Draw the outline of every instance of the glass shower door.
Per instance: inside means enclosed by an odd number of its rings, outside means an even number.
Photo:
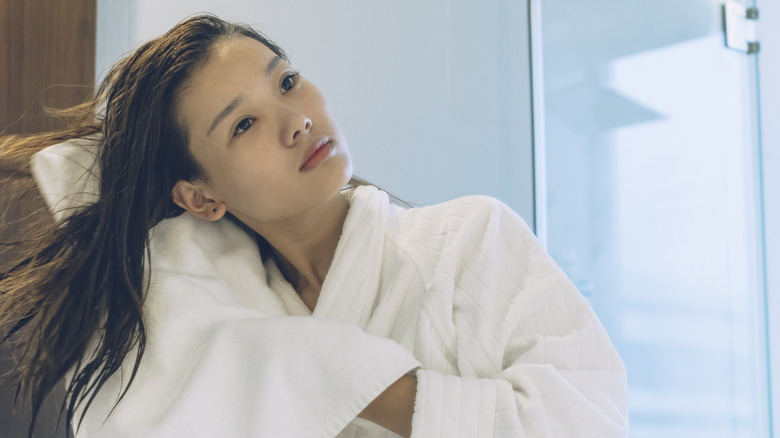
[[[548,250],[594,306],[628,366],[631,438],[752,438],[768,436],[769,431],[760,214],[755,57],[724,48],[720,2],[708,0],[657,0],[652,2],[543,0],[534,4],[541,6],[545,150],[544,181],[538,181],[546,211],[541,212]]]

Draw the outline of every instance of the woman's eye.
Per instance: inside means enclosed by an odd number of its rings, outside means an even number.
[[[236,136],[246,131],[247,130],[254,124],[255,120],[250,118],[245,118],[240,121],[235,128],[232,136]]]
[[[299,72],[295,72],[289,74],[282,79],[281,88],[283,93],[287,92],[295,86],[298,80]]]

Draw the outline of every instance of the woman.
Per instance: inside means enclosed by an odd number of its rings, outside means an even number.
[[[346,142],[318,90],[290,66],[282,50],[252,29],[199,15],[140,48],[111,71],[98,99],[81,108],[103,111],[67,132],[3,142],[3,155],[26,155],[63,140],[79,137],[53,155],[45,150],[35,155],[36,178],[54,211],[64,219],[29,257],[1,281],[0,316],[24,346],[17,374],[23,391],[31,393],[34,409],[60,378],[68,381],[67,420],[81,436],[393,436],[626,436],[625,368],[591,309],[545,253],[519,217],[497,201],[482,197],[463,198],[436,206],[405,210],[390,204],[385,193],[367,185],[343,191],[353,171]],[[99,175],[94,200],[75,202],[57,191],[52,172],[87,156],[95,148]],[[83,180],[92,157],[71,180]]]

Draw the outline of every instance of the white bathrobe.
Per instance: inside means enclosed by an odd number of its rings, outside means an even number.
[[[413,423],[413,437],[626,437],[625,368],[595,315],[579,293],[537,243],[534,236],[517,215],[498,201],[484,197],[468,197],[435,206],[406,210],[390,205],[385,194],[367,186],[351,193],[351,206],[335,256],[313,315],[270,260],[263,266],[254,241],[230,222],[207,223],[185,215],[164,221],[152,231],[150,288],[144,306],[148,343],[138,374],[123,400],[114,409],[114,403],[127,381],[132,364],[130,359],[98,395],[77,432],[79,437],[212,437],[381,437],[395,435],[355,416],[380,392],[405,372],[416,372],[418,386]],[[36,154],[32,168],[47,201],[55,213],[84,200],[68,201],[67,194],[89,192],[83,170],[92,163],[83,144],[69,142]]]
[[[334,259],[313,314],[318,318],[351,322],[370,334],[395,340],[412,352],[423,366],[417,372],[418,390],[413,421],[413,437],[617,437],[627,435],[625,369],[606,333],[584,298],[543,250],[520,217],[499,201],[486,197],[468,197],[433,206],[404,210],[389,203],[385,193],[363,186],[352,195],[350,209]],[[282,298],[290,314],[305,315],[311,314],[270,260],[267,264],[272,289]],[[340,436],[374,436],[357,424],[351,424]]]

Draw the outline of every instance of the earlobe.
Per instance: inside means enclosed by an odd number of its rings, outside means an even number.
[[[210,221],[215,221],[221,218],[225,214],[226,210],[224,203],[204,196],[200,189],[193,183],[188,181],[180,180],[176,184],[172,190],[171,194],[173,202],[193,215],[198,218]]]

